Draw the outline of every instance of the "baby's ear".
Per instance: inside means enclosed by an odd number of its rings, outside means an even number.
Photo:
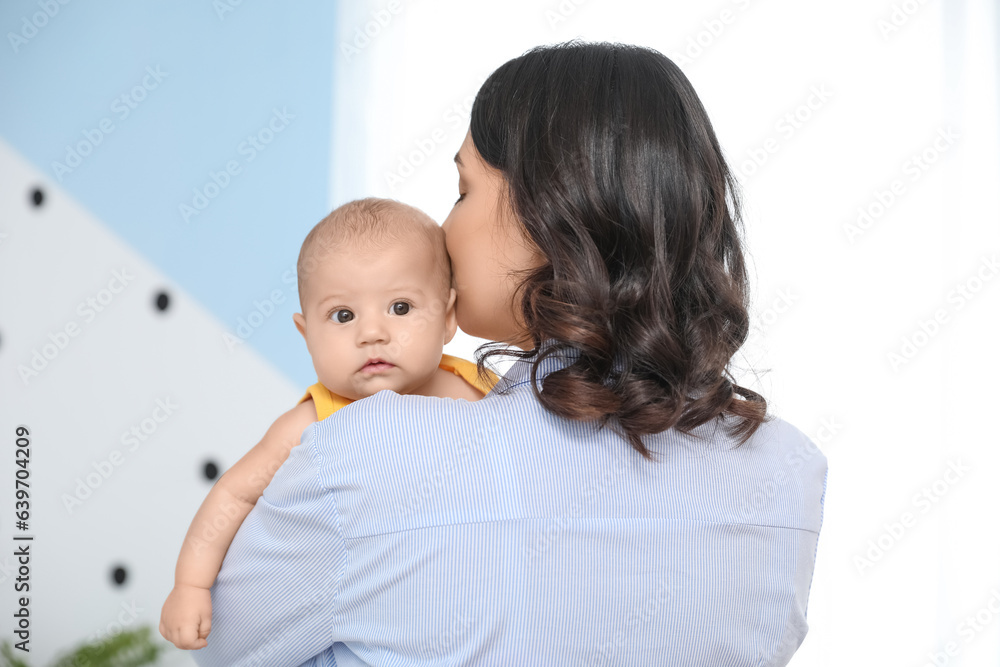
[[[455,305],[457,293],[453,286],[450,290],[448,303],[446,307],[445,330],[445,337],[444,344],[449,343],[455,335],[457,330],[457,315]]]
[[[293,313],[293,320],[297,329],[304,339],[306,337],[305,328],[305,321],[304,316],[300,313]]]

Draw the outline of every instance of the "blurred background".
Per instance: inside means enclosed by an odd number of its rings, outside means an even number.
[[[797,667],[846,665],[1000,665],[1000,546],[996,416],[1000,311],[1000,67],[1000,10],[991,0],[845,0],[836,4],[767,0],[720,0],[704,3],[567,0],[471,3],[448,0],[88,3],[59,0],[6,0],[0,11],[0,294],[0,521],[0,640],[16,643],[18,626],[30,625],[30,654],[14,651],[31,666],[48,664],[75,647],[151,627],[149,639],[164,645],[157,628],[183,535],[214,479],[258,441],[275,417],[290,408],[316,376],[291,316],[298,308],[294,263],[304,235],[335,206],[361,196],[396,197],[443,221],[458,193],[453,156],[465,135],[474,94],[492,69],[532,47],[576,38],[648,45],[671,57],[693,82],[744,190],[755,332],[732,364],[741,383],[765,394],[774,413],[806,432],[828,458],[830,472],[808,612],[810,631],[791,664]],[[473,360],[478,340],[460,332],[444,351]],[[192,665],[189,654],[167,645],[157,664]],[[30,484],[28,521],[18,516],[17,479]],[[29,574],[14,552],[30,543]],[[27,621],[18,599],[29,595]]]

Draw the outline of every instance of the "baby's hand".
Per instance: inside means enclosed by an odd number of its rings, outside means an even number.
[[[209,589],[186,585],[178,585],[173,588],[162,609],[159,630],[163,637],[174,644],[177,648],[194,650],[206,647],[211,625],[211,597]]]

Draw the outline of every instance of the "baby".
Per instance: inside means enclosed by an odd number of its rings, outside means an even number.
[[[423,212],[394,200],[367,198],[341,205],[312,229],[302,244],[297,267],[301,313],[293,314],[294,324],[305,340],[318,380],[294,407],[275,421],[260,442],[219,478],[196,514],[182,546],[175,572],[175,584],[162,609],[159,631],[181,650],[205,648],[211,625],[211,588],[237,530],[309,424],[324,419],[342,406],[385,389],[404,393],[476,401],[490,391],[499,378],[487,369],[487,378],[479,378],[474,363],[443,353],[443,347],[456,334],[455,292],[442,228]]]

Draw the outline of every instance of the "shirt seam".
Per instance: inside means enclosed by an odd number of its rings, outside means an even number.
[[[823,490],[820,500],[820,513],[819,530],[808,530],[815,534],[815,544],[812,562],[813,566],[804,600],[803,621],[808,625],[808,603],[811,591],[811,586],[815,573],[816,557],[817,559],[820,532],[822,528],[824,504],[827,484],[828,467],[824,474]],[[793,596],[786,614],[781,633],[778,638],[778,643],[765,655],[763,649],[756,667],[764,667],[775,655],[782,645],[789,627],[790,620],[796,609],[797,596]],[[800,477],[796,476],[799,498],[804,499],[806,495],[803,482]],[[800,555],[799,550],[796,550],[795,563],[793,578],[798,574]],[[818,450],[820,449],[806,436],[802,434],[804,439],[811,444]]]
[[[793,595],[790,600],[783,624],[776,643],[770,647],[770,651],[765,654],[765,649],[762,649],[755,667],[766,667],[783,646],[793,615],[796,611],[797,595]],[[800,550],[796,549],[792,579],[795,579],[801,566]],[[808,624],[807,615],[809,594],[808,590],[804,600],[803,621],[806,625],[806,633],[808,633]],[[812,562],[813,566],[809,587],[811,588],[812,577],[815,573],[815,550]],[[817,535],[816,542],[818,548],[818,532],[809,530]],[[798,650],[797,647],[793,653]]]
[[[508,518],[438,524],[434,524],[377,533],[373,533],[355,537],[348,537],[343,535],[342,528],[339,524],[339,511],[338,513],[338,523],[343,539],[353,541],[420,530],[456,526],[484,524],[538,519],[551,520],[556,517],[512,517]],[[664,519],[668,521],[682,523],[700,523],[723,526],[746,526],[794,530],[812,533],[818,535],[818,531],[808,528],[751,523],[731,522],[722,522],[694,519]],[[597,519],[620,520],[665,520],[660,517],[569,517],[573,519]]]
[[[317,429],[313,425],[309,449],[315,468],[315,480],[318,488],[325,492],[324,496],[328,497],[333,507],[337,531],[342,541],[346,546],[346,541],[351,538],[345,537],[340,513],[335,494],[323,482],[320,475],[322,468],[323,458],[318,449],[318,442]],[[344,565],[338,574],[336,587],[332,604],[330,606],[326,623],[329,633],[329,639],[328,646],[332,646],[336,643],[333,619],[337,616],[335,607],[339,605],[339,597],[347,564],[348,551],[345,547],[343,555]]]

